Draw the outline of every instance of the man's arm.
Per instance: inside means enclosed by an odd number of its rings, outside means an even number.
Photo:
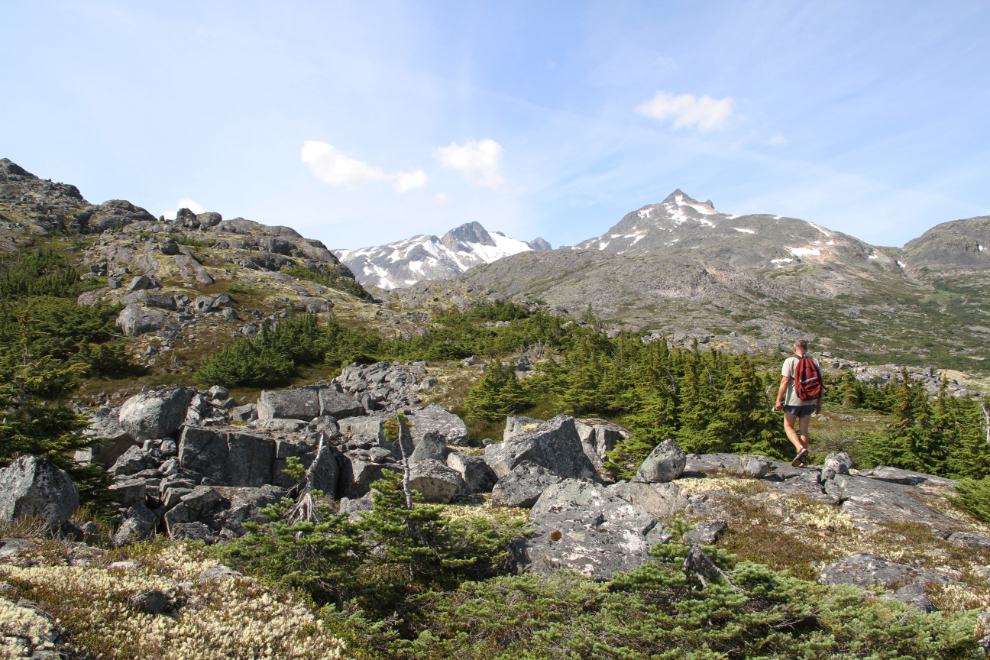
[[[781,410],[783,407],[783,399],[792,380],[790,377],[784,376],[779,387],[776,400],[775,410]]]

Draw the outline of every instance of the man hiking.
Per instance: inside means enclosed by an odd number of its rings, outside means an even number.
[[[795,467],[805,465],[809,445],[808,432],[811,416],[820,412],[823,387],[820,365],[807,352],[807,340],[801,339],[794,343],[794,356],[785,359],[782,369],[782,380],[777,394],[775,410],[784,410],[784,428],[787,436],[797,450],[797,455],[791,464]],[[799,432],[795,428],[795,420],[799,421]]]

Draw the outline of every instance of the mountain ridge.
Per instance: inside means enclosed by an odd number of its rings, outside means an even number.
[[[473,267],[524,251],[553,249],[542,237],[529,242],[515,240],[498,231],[489,232],[476,220],[454,228],[441,236],[422,234],[388,244],[351,250],[341,249],[334,251],[335,256],[348,266],[362,285],[379,287],[386,290],[411,286],[419,281],[455,277]]]

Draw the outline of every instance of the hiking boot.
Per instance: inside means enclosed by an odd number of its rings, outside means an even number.
[[[792,462],[792,467],[801,467],[805,465],[805,458],[808,452],[808,449],[803,449],[798,452],[796,456]]]

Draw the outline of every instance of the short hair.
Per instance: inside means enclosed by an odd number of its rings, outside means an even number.
[[[802,351],[803,352],[807,351],[808,343],[806,339],[799,339],[795,342],[794,347]]]

